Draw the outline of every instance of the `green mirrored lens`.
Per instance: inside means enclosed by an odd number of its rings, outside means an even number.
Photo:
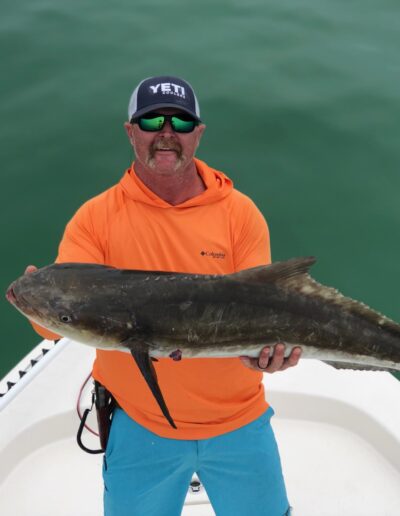
[[[196,124],[195,120],[191,119],[186,119],[186,120],[177,116],[172,116],[171,119],[171,123],[172,127],[176,132],[180,132],[184,133],[193,131],[194,128]]]
[[[172,127],[174,131],[182,133],[187,133],[193,131],[193,130],[197,124],[196,120],[195,120],[188,115],[183,114],[181,115],[165,115],[159,114],[153,113],[155,114],[148,114],[137,119],[137,124],[138,122],[140,128],[145,131],[160,131],[164,127],[166,119],[170,122]]]
[[[145,118],[143,117],[139,118],[138,122],[141,129],[145,131],[157,131],[161,130],[163,126],[165,121],[165,117],[160,115],[155,117],[149,118]]]

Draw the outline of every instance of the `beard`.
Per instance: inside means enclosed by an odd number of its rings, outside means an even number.
[[[174,171],[180,168],[186,159],[181,146],[174,138],[167,137],[163,137],[158,139],[151,145],[148,156],[146,160],[146,163],[149,168],[156,169],[156,164],[155,155],[158,150],[166,150],[173,151],[177,154],[177,159],[174,167]]]

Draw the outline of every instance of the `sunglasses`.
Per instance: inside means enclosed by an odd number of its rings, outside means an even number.
[[[156,113],[152,112],[144,115],[136,119],[132,119],[130,123],[137,123],[142,131],[154,132],[162,130],[168,120],[173,130],[178,133],[191,133],[198,124],[197,120],[196,120],[189,115],[183,114],[179,114],[169,115]]]

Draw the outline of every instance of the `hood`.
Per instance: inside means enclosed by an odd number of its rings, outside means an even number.
[[[134,164],[127,170],[120,181],[120,185],[126,195],[133,200],[162,208],[183,208],[210,204],[218,201],[226,197],[232,192],[233,184],[231,180],[223,173],[210,167],[204,162],[198,159],[194,158],[195,164],[198,172],[206,186],[206,190],[199,195],[192,198],[180,204],[173,206],[159,197],[153,192],[145,186],[135,173],[134,168]]]

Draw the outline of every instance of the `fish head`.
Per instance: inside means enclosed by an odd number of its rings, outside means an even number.
[[[94,265],[89,267],[82,264],[54,264],[23,275],[11,284],[8,289],[6,295],[7,300],[26,317],[43,327],[62,336],[87,344],[107,349],[112,349],[126,337],[126,316],[121,318],[110,312],[118,306],[118,298],[115,303],[111,303],[110,293],[101,283],[96,267],[103,267]]]

